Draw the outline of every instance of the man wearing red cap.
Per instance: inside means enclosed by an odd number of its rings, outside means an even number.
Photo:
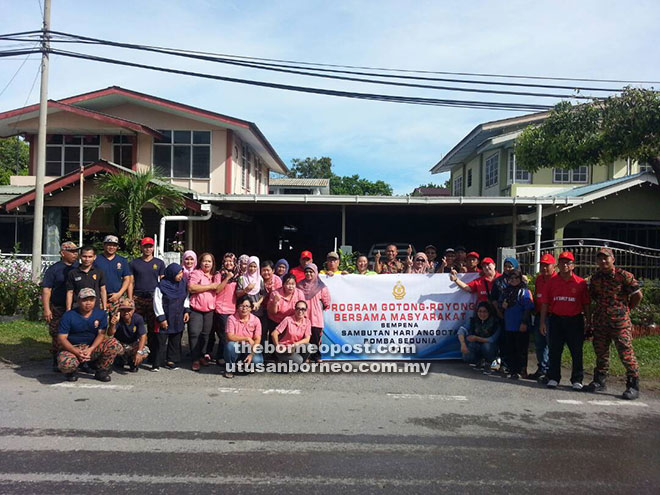
[[[480,259],[479,253],[473,251],[466,255],[466,263],[467,273],[478,273],[481,271],[479,267],[479,257]]]
[[[165,275],[165,265],[163,261],[154,257],[154,240],[150,237],[146,237],[141,240],[141,246],[142,256],[131,261],[130,265],[133,277],[133,283],[129,290],[129,297],[134,296],[135,306],[135,312],[143,317],[147,327],[148,335],[148,346],[152,352],[149,356],[150,363],[157,352],[157,339],[155,333],[156,320],[153,303],[153,294],[160,280]]]
[[[301,252],[300,258],[300,262],[299,266],[295,267],[290,270],[290,273],[294,274],[297,283],[305,278],[304,269],[305,266],[313,262],[313,257],[311,252],[307,250]]]
[[[602,247],[597,253],[598,270],[590,277],[590,293],[596,305],[593,321],[593,344],[596,357],[596,366],[593,380],[585,389],[590,392],[606,390],[606,379],[609,368],[609,356],[610,342],[614,341],[620,359],[626,370],[627,380],[626,389],[622,396],[623,399],[633,400],[639,397],[639,369],[632,344],[630,311],[639,304],[643,296],[637,281],[632,274],[614,266],[615,259],[612,249]]]
[[[579,391],[583,389],[583,345],[585,334],[585,321],[590,322],[590,299],[586,281],[573,273],[575,257],[570,251],[560,253],[559,260],[559,275],[550,279],[542,296],[543,302],[541,307],[540,334],[549,336],[549,366],[547,387],[555,389],[561,380],[561,357],[563,352],[564,344],[568,345],[572,360],[571,382],[573,390]],[[551,332],[548,334],[546,322],[548,313]]]
[[[549,325],[546,318],[546,335],[542,335],[539,330],[540,326],[542,305],[546,300],[546,293],[549,282],[556,276],[555,267],[556,262],[554,256],[550,254],[544,254],[540,260],[540,272],[535,281],[535,291],[534,295],[535,307],[535,316],[532,330],[534,334],[535,350],[538,366],[537,371],[528,377],[537,380],[542,380],[546,377],[548,370],[549,353],[548,344],[548,339]]]
[[[471,293],[477,293],[477,302],[486,301],[494,302],[492,294],[495,280],[500,274],[495,270],[495,263],[493,259],[489,257],[485,257],[481,263],[482,269],[481,276],[467,284],[458,278],[456,270],[452,268],[450,276],[450,280],[456,283],[461,289]]]

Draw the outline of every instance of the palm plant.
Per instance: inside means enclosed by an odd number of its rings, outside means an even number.
[[[124,229],[123,236],[128,250],[135,254],[139,254],[138,243],[144,234],[144,229],[142,209],[148,205],[153,206],[160,215],[165,216],[181,210],[184,206],[184,199],[183,194],[169,184],[159,179],[152,169],[144,171],[138,171],[134,173],[105,174],[97,182],[98,193],[89,197],[86,201],[85,210],[87,222],[98,208],[106,207],[113,218],[119,218]]]

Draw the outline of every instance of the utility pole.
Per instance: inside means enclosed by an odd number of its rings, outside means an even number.
[[[41,45],[42,58],[41,67],[41,80],[38,135],[35,193],[32,257],[32,280],[36,283],[40,282],[42,259],[44,201],[45,166],[48,101],[49,44],[50,12],[51,0],[44,0],[43,23]]]

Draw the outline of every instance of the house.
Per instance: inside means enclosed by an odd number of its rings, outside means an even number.
[[[438,197],[445,196],[451,196],[451,189],[442,187],[416,187],[410,196]]]
[[[514,143],[525,127],[542,122],[550,113],[543,112],[479,124],[430,169],[432,173],[449,172],[452,196],[494,198],[498,197],[525,198],[575,198],[579,202],[556,211],[551,209],[544,210],[544,231],[552,230],[554,240],[569,237],[583,237],[616,238],[622,241],[653,247],[660,247],[660,197],[657,180],[649,166],[628,159],[601,165],[585,165],[573,170],[543,168],[533,174],[516,166]],[[500,225],[510,231],[514,245],[517,240],[531,241],[533,215],[523,215],[516,209],[510,215],[483,220],[482,225]]]
[[[330,179],[293,178],[270,178],[269,194],[295,194],[318,195],[330,195]]]
[[[154,167],[165,180],[187,192],[190,199],[195,194],[268,194],[269,172],[287,173],[288,169],[266,138],[254,123],[214,112],[115,86],[107,88],[48,102],[48,123],[46,150],[46,191],[45,210],[47,246],[57,246],[57,232],[77,229],[79,178],[82,166],[90,177],[100,173],[115,173],[125,169],[132,171]],[[11,222],[17,235],[0,239],[0,249],[6,251],[18,238],[18,223],[30,224],[30,191],[34,192],[39,104],[0,113],[0,137],[22,135],[30,145],[29,175],[11,177],[11,187],[5,187],[0,195],[2,213],[17,215],[13,218],[4,216],[2,225]],[[32,238],[21,228],[23,249],[29,247]],[[84,191],[85,197],[94,191],[93,184],[88,184]],[[91,231],[103,227],[92,219]]]

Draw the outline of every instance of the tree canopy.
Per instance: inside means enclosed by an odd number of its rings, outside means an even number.
[[[29,145],[24,141],[18,137],[10,137],[12,138],[0,139],[0,185],[6,185],[10,183],[10,176],[15,175],[26,175],[28,170],[29,154]]]
[[[350,176],[338,176],[332,170],[332,160],[328,157],[315,158],[308,157],[304,159],[292,159],[290,171],[287,176],[291,178],[323,178],[330,179],[330,193],[336,195],[383,195],[387,196],[392,195],[393,191],[391,186],[387,183],[381,180],[375,182],[361,177],[357,174]]]
[[[547,119],[537,126],[530,126],[523,130],[515,144],[516,163],[523,168],[533,172],[546,167],[573,169],[583,165],[607,164],[619,159],[631,158],[650,165],[660,179],[660,93],[650,90],[627,87],[621,95],[595,100],[589,104],[573,105],[569,102],[562,102],[555,106]]]

